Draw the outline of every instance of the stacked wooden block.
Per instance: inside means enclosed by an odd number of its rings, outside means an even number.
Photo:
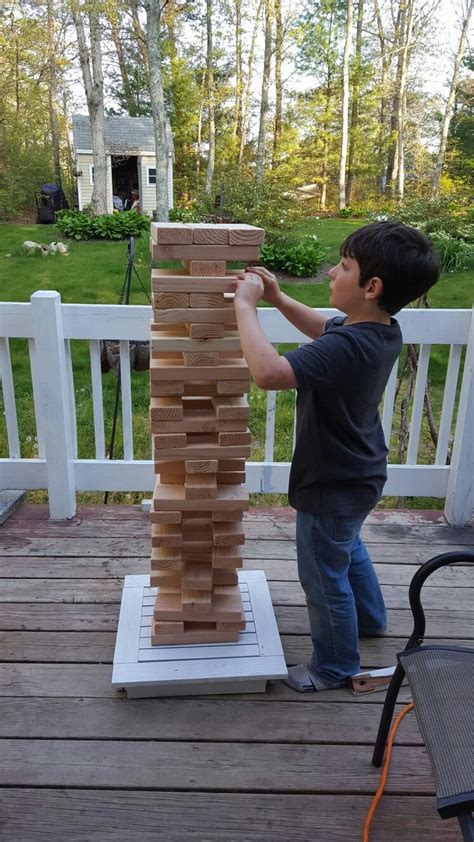
[[[236,278],[227,268],[227,261],[257,261],[264,230],[244,225],[203,225],[160,223],[152,225],[151,249],[154,260],[180,259],[184,265],[182,270],[162,269],[152,270],[153,316],[151,336],[150,387],[151,395],[150,418],[153,437],[156,480],[151,514],[152,530],[151,585],[158,587],[152,626],[153,645],[235,641],[245,623],[236,570],[242,566],[243,513],[248,507],[248,496],[242,488],[245,478],[245,461],[250,454],[247,395],[250,375],[242,355],[233,302]]]

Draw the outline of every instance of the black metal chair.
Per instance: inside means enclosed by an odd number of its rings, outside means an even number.
[[[421,566],[414,575],[409,588],[409,599],[414,621],[413,631],[405,649],[397,655],[398,663],[387,692],[372,759],[373,766],[381,766],[395,706],[401,685],[406,676],[413,695],[416,716],[431,763],[436,784],[436,806],[442,819],[457,817],[462,831],[464,842],[474,842],[474,649],[446,646],[422,645],[426,626],[425,617],[421,602],[421,589],[427,578],[439,568],[456,563],[474,563],[474,552],[468,550],[461,552],[449,552],[436,556]]]

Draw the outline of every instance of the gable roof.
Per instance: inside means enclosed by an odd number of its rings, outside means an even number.
[[[155,154],[155,146],[153,121],[151,117],[134,117],[126,116],[104,116],[104,131],[106,151],[112,154],[147,152]],[[90,121],[87,115],[74,114],[72,118],[73,143],[76,150],[88,150],[92,149]],[[167,120],[167,137],[172,149],[172,138],[170,124]]]

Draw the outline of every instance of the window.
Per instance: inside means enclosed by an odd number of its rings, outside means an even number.
[[[89,165],[90,185],[93,186],[94,182],[94,165],[92,164]]]
[[[156,184],[156,167],[147,166],[146,171],[147,169],[147,186],[155,186]]]

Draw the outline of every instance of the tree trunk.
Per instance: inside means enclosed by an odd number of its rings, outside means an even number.
[[[264,178],[265,158],[266,125],[269,104],[268,99],[270,76],[270,69],[272,45],[272,31],[273,13],[272,4],[273,0],[265,0],[265,40],[261,98],[258,140],[256,158],[256,181],[261,184]]]
[[[104,106],[100,19],[96,12],[89,12],[90,52],[88,48],[83,22],[83,14],[76,2],[72,4],[72,13],[77,35],[80,62],[84,84],[91,127],[91,131],[93,155],[94,179],[91,202],[91,214],[95,216],[107,213],[107,177],[106,156],[104,132]]]
[[[379,4],[378,0],[374,0],[374,6],[376,17],[381,59],[381,79],[380,83],[381,91],[379,115],[378,148],[377,154],[378,158],[378,189],[381,196],[385,193],[386,183],[386,179],[384,161],[385,135],[385,129],[387,98],[387,81],[389,62],[386,52],[386,41]]]
[[[405,0],[399,0],[399,5],[393,41],[393,53],[398,55],[396,76],[395,81],[390,122],[390,146],[388,152],[386,175],[386,186],[390,188],[393,195],[398,171],[398,135],[397,131],[398,121],[398,114],[400,105],[399,100],[402,67],[403,29],[402,24],[405,4]]]
[[[281,0],[274,0],[275,14],[275,111],[272,168],[278,166],[279,156],[279,150],[282,128],[282,63],[283,41],[283,30]]]
[[[58,91],[55,46],[55,24],[53,3],[52,0],[47,0],[47,16],[48,38],[49,60],[49,79],[48,92],[50,116],[51,137],[52,141],[55,182],[61,187],[60,143],[57,106],[58,100]]]
[[[363,8],[364,0],[358,0],[356,39],[354,65],[354,76],[349,143],[348,164],[346,193],[346,204],[350,206],[351,202],[354,178],[354,166],[359,117],[360,95],[360,82],[361,60],[363,15]]]
[[[242,124],[242,133],[240,141],[240,146],[238,160],[239,167],[242,161],[249,126],[250,116],[250,110],[251,94],[253,75],[253,66],[255,55],[255,50],[258,32],[258,26],[263,4],[263,0],[259,0],[255,17],[248,59],[247,75],[247,79]]]
[[[343,88],[342,111],[341,150],[340,156],[339,179],[339,200],[338,205],[340,210],[345,207],[346,160],[347,156],[348,138],[349,97],[349,64],[352,36],[352,21],[353,15],[352,0],[347,0],[346,7],[347,11],[346,22],[346,32],[343,61]]]
[[[149,89],[154,129],[156,162],[156,216],[158,221],[167,221],[170,204],[168,194],[168,145],[166,131],[166,115],[164,102],[162,70],[161,35],[161,0],[146,0],[145,4],[146,16],[146,40],[148,56],[149,80]]]
[[[215,164],[215,96],[214,85],[213,62],[213,38],[212,15],[212,0],[206,0],[206,22],[207,44],[207,77],[208,99],[208,140],[209,144],[208,157],[208,161],[205,184],[205,194],[211,195]]]
[[[432,179],[431,194],[433,199],[438,197],[439,193],[440,179],[443,167],[446,150],[448,134],[452,117],[460,66],[466,50],[468,33],[474,5],[474,0],[470,0],[463,23],[462,30],[457,52],[455,58],[449,94],[446,104],[441,131],[440,144],[438,155]]]
[[[412,35],[414,10],[415,0],[407,0],[403,10],[404,22],[402,29],[404,31],[403,46],[401,54],[402,65],[399,96],[399,103],[397,119],[398,127],[398,164],[397,187],[397,196],[400,201],[404,196],[404,181],[405,177],[404,164],[404,134],[406,110],[406,85],[409,57]]]
[[[133,117],[137,115],[137,109],[131,86],[125,58],[118,20],[116,5],[108,3],[106,9],[107,19],[110,27],[112,40],[114,44],[117,55],[118,63],[123,87],[124,97],[128,114]]]
[[[242,17],[241,0],[235,0],[235,34],[236,56],[236,82],[234,111],[233,134],[234,137],[240,138],[242,133],[243,113],[243,77],[242,54]]]

